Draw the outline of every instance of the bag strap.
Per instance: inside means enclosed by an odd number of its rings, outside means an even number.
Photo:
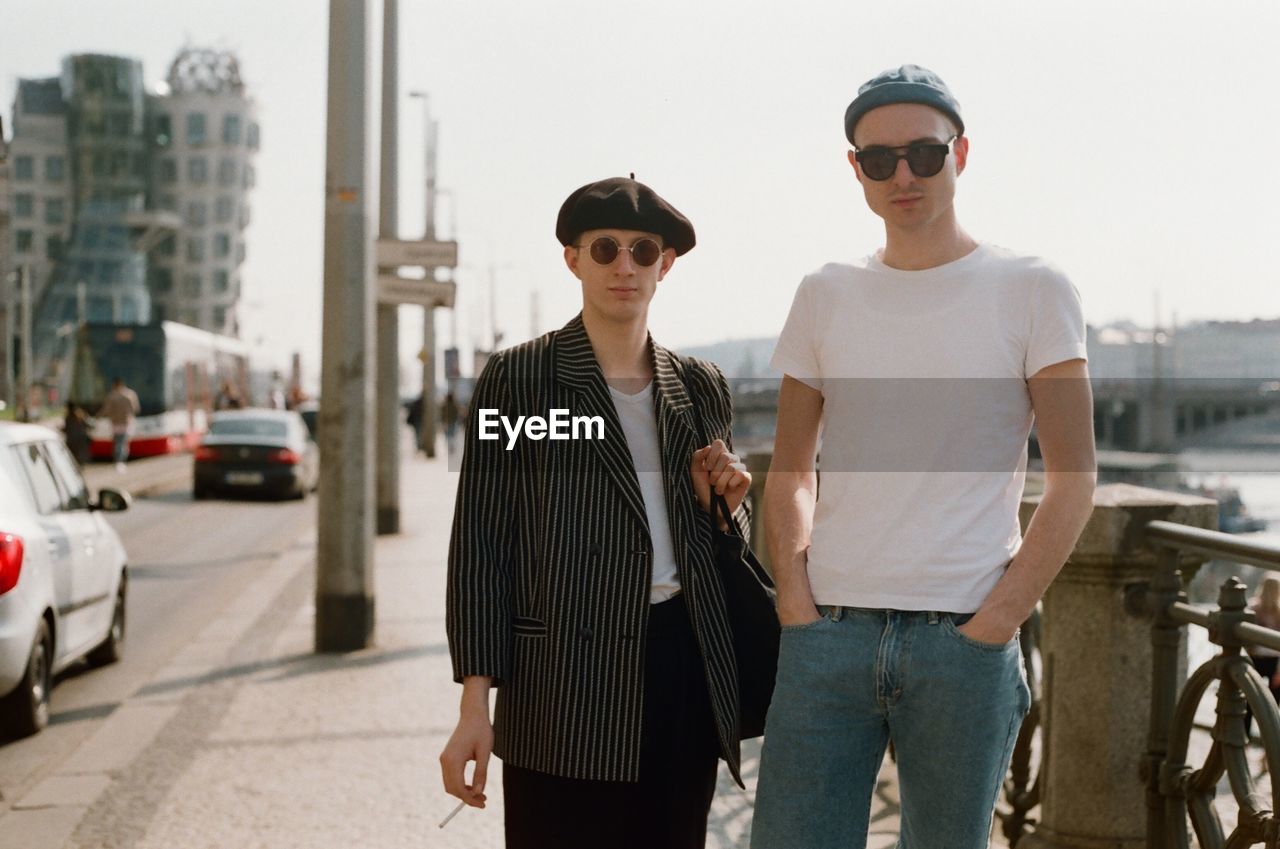
[[[684,361],[673,353],[672,358],[677,364],[677,373],[694,408],[698,438],[703,446],[711,444],[698,396],[686,378]],[[727,533],[736,538],[743,539],[724,497],[712,489],[710,493],[710,505],[708,510],[713,530],[718,528],[717,518],[721,517],[729,529]]]

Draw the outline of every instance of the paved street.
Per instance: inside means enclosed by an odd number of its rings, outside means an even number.
[[[66,677],[54,691],[55,725],[36,738],[0,746],[0,849],[253,849],[326,849],[330,847],[501,847],[501,770],[495,760],[488,810],[465,809],[442,831],[436,825],[454,806],[440,788],[436,758],[455,720],[459,688],[452,684],[444,632],[445,553],[456,478],[441,459],[405,458],[402,474],[404,533],[377,541],[377,647],[345,656],[313,655],[314,502],[191,502],[186,488],[162,487],[117,518],[135,569],[127,660],[114,668]],[[714,849],[747,846],[752,796],[734,787],[723,771],[707,844]],[[887,771],[875,798],[872,848],[891,846],[896,838],[896,787]],[[747,744],[744,772],[753,777],[758,763],[758,745]]]

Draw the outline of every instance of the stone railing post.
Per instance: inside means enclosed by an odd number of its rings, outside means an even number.
[[[1145,541],[1145,523],[1158,519],[1204,528],[1217,528],[1217,504],[1210,499],[1116,483],[1097,488],[1092,515],[1071,557],[1043,599],[1041,654],[1044,666],[1042,709],[1044,719],[1041,812],[1037,826],[1017,844],[1022,849],[1145,849],[1147,820],[1146,785],[1141,772],[1147,749],[1152,693],[1151,621],[1125,611],[1126,588],[1153,580],[1157,552]],[[1041,497],[1024,498],[1020,515],[1024,530]],[[1179,676],[1184,681],[1186,672],[1184,635]]]

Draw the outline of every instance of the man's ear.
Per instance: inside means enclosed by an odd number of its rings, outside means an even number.
[[[579,276],[578,269],[578,262],[580,253],[578,248],[574,246],[564,246],[564,259],[568,268],[575,276]]]
[[[676,258],[676,254],[674,248],[664,248],[657,278],[660,282],[663,279],[673,266]]]
[[[956,164],[956,172],[957,176],[962,173],[966,166],[969,149],[969,140],[967,136],[960,135],[953,141],[953,148]]]
[[[850,150],[847,155],[849,162],[855,173],[856,177],[861,184],[862,181],[862,175],[856,159],[856,151]]]

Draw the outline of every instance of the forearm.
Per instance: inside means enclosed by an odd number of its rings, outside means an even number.
[[[1012,631],[1027,619],[1070,555],[1092,511],[1095,475],[1084,472],[1059,472],[1047,476],[1044,495],[1031,520],[1018,553],[979,611],[982,617],[1003,626],[1005,630]]]
[[[765,508],[768,546],[774,579],[778,592],[780,608],[813,605],[813,599],[807,573],[807,553],[811,536],[814,509],[816,504],[816,475],[813,471],[797,472],[779,470],[770,472],[766,485]]]
[[[464,718],[482,718],[489,722],[489,695],[493,680],[487,676],[466,676],[463,681],[463,690],[460,702],[460,715]]]

